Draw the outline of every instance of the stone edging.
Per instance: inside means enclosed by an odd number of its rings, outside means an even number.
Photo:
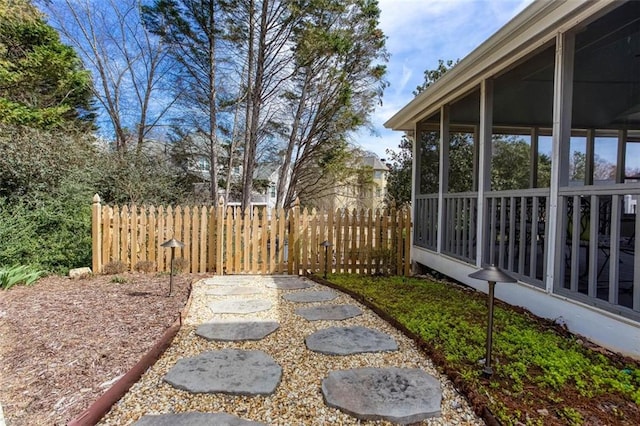
[[[179,331],[186,316],[192,301],[191,293],[192,287],[191,282],[188,289],[189,295],[186,303],[179,316],[174,322],[162,335],[153,347],[122,377],[83,412],[67,423],[67,426],[92,426],[98,423],[104,415],[108,413],[112,406],[120,400],[125,395],[132,385],[136,383],[140,378],[160,357],[168,348]]]
[[[478,414],[485,421],[488,426],[501,426],[501,424],[485,404],[477,401],[477,397],[476,392],[469,388],[459,372],[447,367],[446,363],[439,357],[434,357],[435,352],[429,343],[424,340],[417,334],[411,331],[398,321],[361,295],[343,287],[312,274],[305,274],[306,277],[317,283],[340,291],[345,293],[370,309],[383,319],[415,342],[419,349],[425,353],[449,378],[453,383],[467,398]]]

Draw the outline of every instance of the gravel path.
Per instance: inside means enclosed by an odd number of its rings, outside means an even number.
[[[313,425],[392,424],[384,421],[362,421],[324,404],[320,383],[331,371],[363,367],[386,367],[419,368],[439,379],[441,384],[443,397],[440,417],[420,423],[427,425],[480,425],[485,424],[473,412],[464,398],[458,394],[449,380],[437,372],[431,361],[420,352],[412,341],[369,310],[346,295],[338,292],[338,297],[330,301],[311,303],[298,303],[283,299],[282,295],[313,290],[328,290],[310,280],[311,288],[299,290],[282,290],[266,287],[282,277],[256,276],[228,276],[198,281],[193,287],[191,305],[183,326],[168,350],[111,410],[99,424],[106,425],[128,425],[145,415],[196,411],[205,412],[225,412],[242,418],[274,425]],[[271,355],[283,370],[282,379],[275,392],[268,396],[235,396],[220,394],[192,394],[174,388],[163,381],[163,377],[180,358],[200,355],[203,351],[227,349],[261,350]],[[399,351],[339,356],[325,355],[307,350],[304,341],[305,337],[316,331],[333,326],[365,326],[390,334],[398,343]],[[281,328],[260,341],[229,342],[209,341],[195,334],[196,327],[211,320],[240,319],[267,319],[279,322]],[[321,304],[350,304],[358,306],[363,310],[363,315],[341,321],[307,321],[293,312],[296,308],[317,306]],[[214,314],[209,307],[210,303],[224,300],[235,299],[268,299],[274,306],[266,311],[243,315],[233,314]],[[227,295],[220,289],[231,286],[252,287],[257,292],[245,295]],[[286,280],[307,280],[292,277]]]

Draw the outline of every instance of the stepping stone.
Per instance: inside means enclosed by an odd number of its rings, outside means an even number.
[[[294,302],[310,303],[311,302],[320,302],[332,300],[337,297],[337,293],[329,290],[323,291],[308,291],[292,293],[287,294],[283,295],[283,299]]]
[[[207,285],[216,286],[223,286],[227,287],[232,286],[246,285],[249,281],[246,279],[242,279],[223,277],[217,277],[213,278],[209,278],[202,281]]]
[[[322,305],[324,306],[319,306],[304,308],[299,308],[295,310],[295,313],[310,321],[323,320],[342,320],[362,315],[362,310],[354,305]]]
[[[199,326],[195,331],[196,335],[200,336],[209,340],[230,341],[253,340],[259,340],[272,333],[279,328],[279,323],[272,321],[213,321]]]
[[[394,351],[398,349],[397,343],[390,335],[368,328],[360,326],[354,326],[350,327],[332,327],[317,331],[305,338],[306,345],[311,351],[332,355],[346,355],[360,353],[371,352]]]
[[[262,299],[248,299],[246,300],[223,300],[209,303],[209,308],[215,313],[226,313],[243,314],[259,312],[268,310],[272,308],[273,304],[270,300]]]
[[[233,287],[219,286],[213,288],[206,291],[206,294],[211,295],[217,296],[234,295],[244,295],[261,294],[265,293],[265,289],[260,287],[243,286]]]
[[[308,288],[313,286],[311,284],[303,280],[292,278],[288,279],[276,280],[265,283],[268,288],[273,288],[283,290],[292,290],[303,289]]]
[[[261,395],[270,394],[274,392],[281,379],[282,369],[269,355],[262,351],[248,351],[233,349],[225,349],[221,350],[205,352],[195,357],[184,358],[177,361],[165,376],[164,380],[176,388],[195,393],[222,393],[236,395]]]
[[[440,416],[442,394],[440,382],[420,369],[393,368],[363,368],[330,372],[327,378],[322,381],[322,392],[327,405],[341,410],[359,419],[366,420],[385,420],[400,424],[416,423],[431,417]]]
[[[155,415],[145,415],[135,423],[134,426],[207,426],[211,425],[224,426],[266,426],[266,424],[242,419],[232,415],[224,413],[207,413],[192,412],[188,413]]]

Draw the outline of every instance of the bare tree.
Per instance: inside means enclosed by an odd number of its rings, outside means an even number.
[[[42,5],[52,24],[76,49],[87,68],[94,72],[94,95],[107,116],[114,134],[117,151],[127,150],[131,141],[139,153],[142,149],[146,137],[166,116],[176,100],[178,94],[169,92],[163,85],[170,70],[167,51],[158,38],[149,33],[142,24],[140,13],[140,2],[136,0],[106,0],[99,2],[88,0],[42,0]]]
[[[278,106],[278,96],[282,93],[282,89],[292,74],[293,55],[291,49],[292,34],[298,21],[288,2],[276,0],[263,0],[259,2],[252,0],[238,2],[246,23],[246,73],[246,110],[244,154],[243,160],[242,209],[249,208],[253,186],[253,176],[257,161],[260,142],[278,132],[280,110]],[[257,11],[256,2],[261,7]]]

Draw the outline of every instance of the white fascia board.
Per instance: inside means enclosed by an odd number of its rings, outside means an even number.
[[[478,86],[482,80],[499,74],[511,65],[555,38],[558,33],[566,31],[606,8],[619,1],[614,0],[588,1],[562,0],[537,0],[530,5],[472,52],[431,86],[417,96],[386,122],[384,126],[393,130],[412,130],[416,122],[437,112],[442,105],[463,96]]]

